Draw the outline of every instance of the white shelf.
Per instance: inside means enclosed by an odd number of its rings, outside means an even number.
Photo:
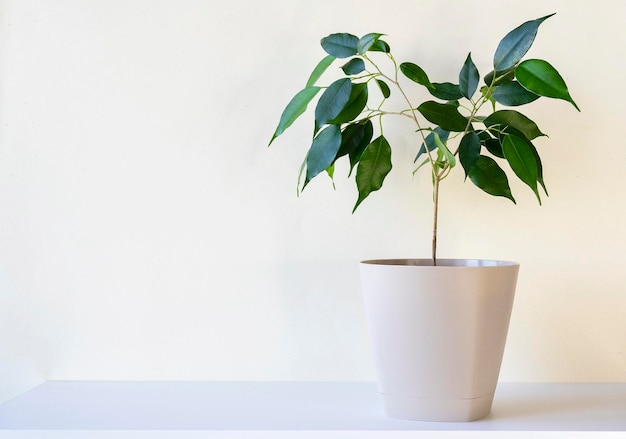
[[[443,438],[526,437],[533,431],[532,437],[626,437],[626,384],[499,383],[491,416],[473,423],[435,423],[388,419],[384,414],[375,383],[347,382],[71,382],[50,381],[0,405],[0,438],[183,438],[338,438]]]

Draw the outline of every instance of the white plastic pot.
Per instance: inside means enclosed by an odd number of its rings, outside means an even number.
[[[482,260],[438,260],[436,268],[428,259],[364,260],[360,265],[362,285],[379,380],[379,385],[388,417],[432,421],[469,421],[479,419],[489,414],[499,374],[512,307],[519,265],[513,262]]]

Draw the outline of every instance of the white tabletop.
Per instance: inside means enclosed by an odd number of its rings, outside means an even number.
[[[387,418],[384,414],[375,383],[350,382],[69,382],[52,381],[43,384],[5,403],[0,406],[0,438],[61,437],[104,437],[103,432],[111,433],[108,437],[156,437],[138,434],[152,432],[172,433],[169,437],[317,437],[310,432],[325,432],[324,437],[357,437],[361,438],[388,437],[424,437],[423,432],[448,432],[444,437],[453,437],[452,432],[617,432],[626,435],[626,384],[500,383],[494,399],[492,414],[483,420],[467,423],[439,423],[411,421]],[[72,436],[68,434],[82,431],[101,432],[98,436]],[[404,436],[394,436],[393,432],[404,432]]]

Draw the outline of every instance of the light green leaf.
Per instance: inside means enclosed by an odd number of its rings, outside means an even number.
[[[297,118],[304,113],[309,103],[313,99],[320,89],[321,88],[312,86],[304,89],[297,93],[287,105],[282,114],[278,125],[268,145],[271,145],[275,138],[282,134],[286,129],[290,127]]]
[[[569,102],[579,111],[581,111],[570,95],[567,86],[565,82],[557,70],[546,61],[537,59],[532,59],[523,62],[517,67],[515,73],[518,81],[524,88],[538,95],[553,98],[562,99]]]
[[[551,14],[540,18],[526,22],[508,33],[500,42],[496,50],[494,57],[494,69],[499,72],[509,69],[516,65],[528,51],[535,39],[539,25],[554,14]]]
[[[531,188],[535,194],[541,205],[541,199],[538,191],[539,167],[534,149],[529,146],[527,142],[513,135],[506,135],[502,143],[503,152],[505,157],[512,169],[519,179]]]
[[[391,147],[385,138],[381,135],[373,141],[367,146],[362,154],[357,167],[356,176],[356,180],[359,196],[357,201],[353,209],[353,213],[362,202],[369,196],[371,192],[379,190],[382,186],[385,178],[392,168],[391,157]]]
[[[436,127],[435,129],[428,134],[425,138],[425,143],[423,142],[413,162],[417,162],[421,155],[426,153],[426,148],[428,148],[428,151],[432,151],[438,147],[435,143],[435,134],[437,134],[439,138],[442,142],[447,142],[450,132],[442,129],[440,127]]]
[[[437,148],[441,153],[443,158],[444,158],[446,163],[452,168],[456,165],[456,160],[454,156],[440,137],[437,132],[433,132],[434,138],[434,142]]]
[[[334,125],[330,125],[325,128],[315,137],[307,155],[306,162],[306,177],[304,187],[316,176],[332,165],[334,161],[341,144],[341,132],[339,126]]]
[[[306,87],[310,87],[314,85],[317,81],[333,62],[336,58],[332,55],[328,55],[320,61],[315,68],[311,74],[307,82]]]
[[[321,44],[323,48],[328,54],[338,58],[347,58],[357,54],[357,46],[360,38],[348,33],[335,33],[337,34],[332,34],[322,39]]]
[[[515,203],[515,200],[512,195],[506,174],[492,158],[482,155],[477,158],[476,163],[469,172],[468,176],[475,185],[490,195],[506,197]]]
[[[476,66],[473,62],[471,58],[471,53],[468,55],[459,75],[459,86],[461,92],[465,98],[470,99],[476,91],[480,78],[478,70]]]

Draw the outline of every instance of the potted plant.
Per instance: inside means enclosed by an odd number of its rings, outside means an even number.
[[[541,59],[523,59],[533,42],[539,27],[551,14],[522,24],[507,34],[497,46],[491,71],[484,76],[481,86],[479,71],[469,53],[455,82],[433,82],[421,67],[411,62],[397,63],[382,33],[370,33],[360,38],[348,33],[331,34],[320,41],[326,55],[316,66],[303,89],[294,96],[283,112],[270,144],[302,115],[310,102],[320,94],[315,108],[313,137],[299,176],[298,187],[303,190],[316,176],[325,173],[333,179],[336,161],[349,160],[350,175],[355,177],[358,195],[353,211],[371,194],[380,189],[392,166],[390,145],[385,135],[383,121],[390,117],[404,117],[409,123],[409,135],[417,135],[415,171],[426,168],[432,177],[433,219],[431,258],[364,261],[360,264],[362,284],[381,389],[388,416],[412,419],[443,421],[466,421],[482,418],[490,412],[505,344],[519,264],[505,261],[441,259],[437,257],[437,230],[440,185],[454,168],[462,169],[466,179],[488,194],[503,197],[515,202],[502,164],[531,189],[540,203],[542,190],[547,196],[540,156],[532,141],[544,135],[535,122],[515,109],[543,97],[561,99],[578,108],[560,74],[552,65]],[[336,60],[341,60],[342,77],[326,87],[316,84]],[[413,102],[406,85],[417,85],[429,98],[421,103]],[[401,108],[387,109],[390,97],[395,94],[402,103]]]

